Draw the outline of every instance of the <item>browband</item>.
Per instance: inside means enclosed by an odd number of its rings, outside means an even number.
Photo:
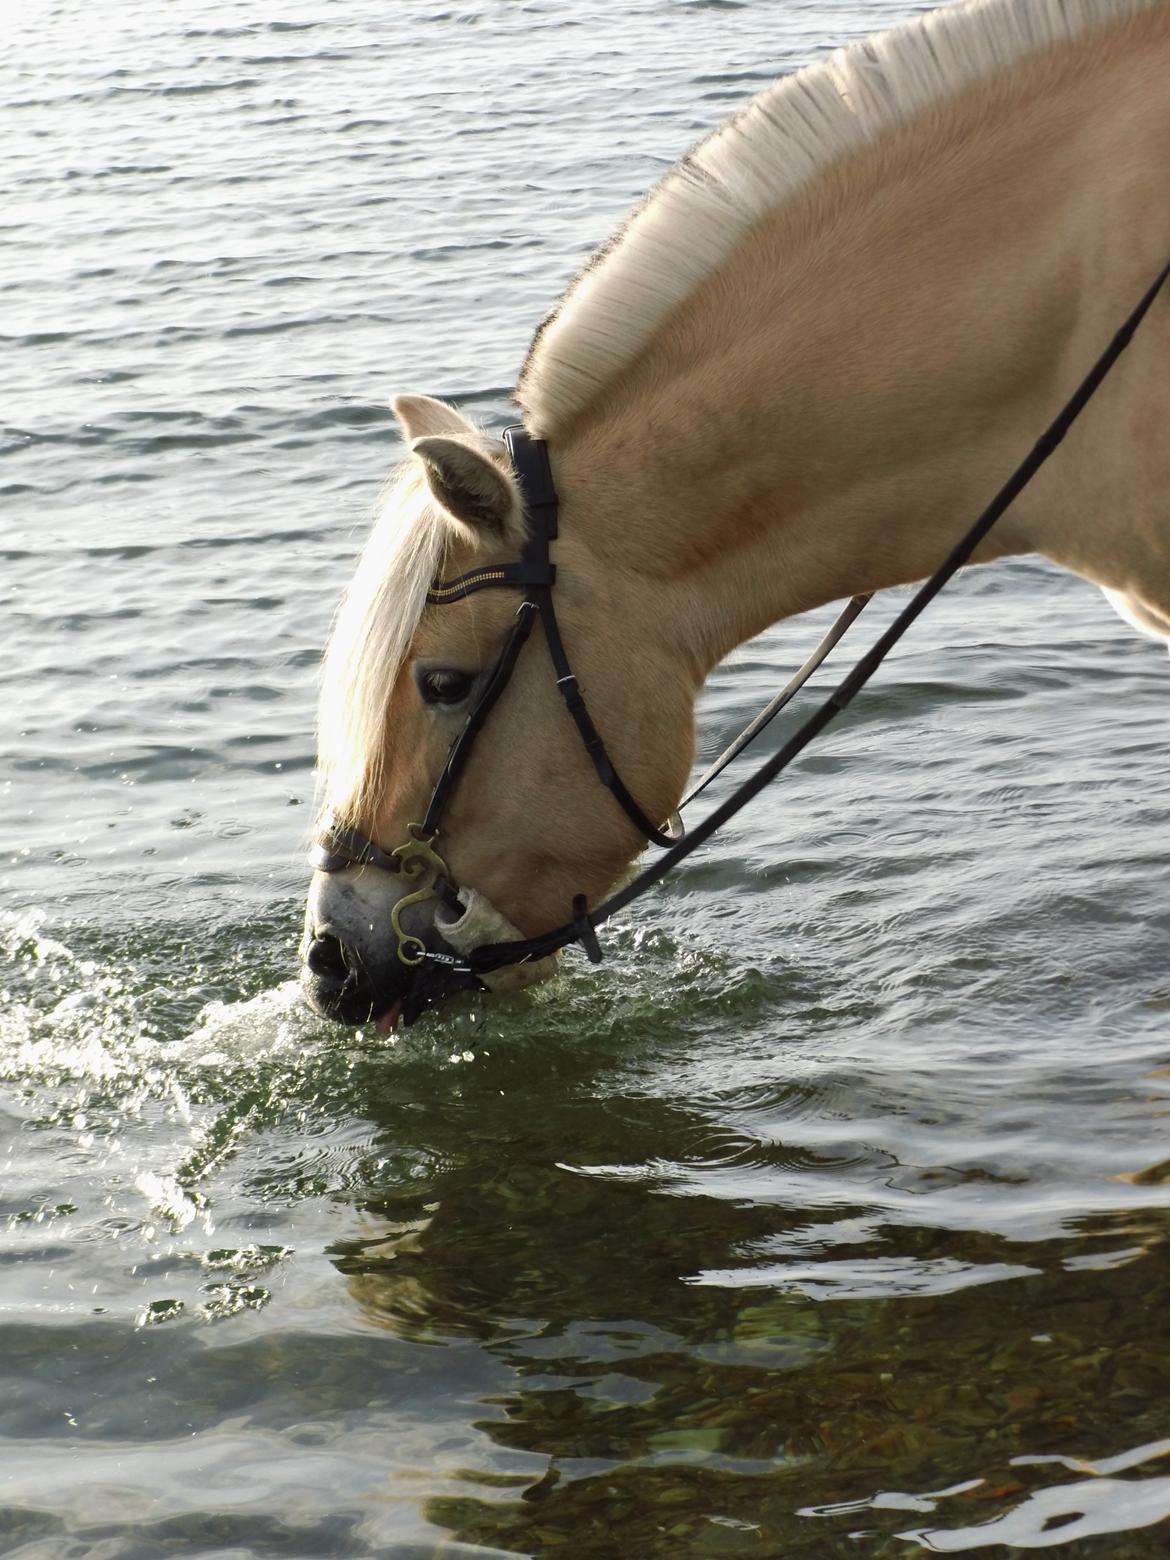
[[[456,602],[481,589],[498,586],[553,586],[556,574],[555,564],[539,561],[522,561],[474,569],[449,581],[436,582],[426,593],[426,602],[432,605],[443,605]]]

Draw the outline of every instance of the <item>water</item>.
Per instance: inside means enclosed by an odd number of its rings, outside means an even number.
[[[385,400],[402,388],[445,395],[496,426],[532,328],[588,250],[683,148],[771,74],[904,13],[903,5],[658,0],[334,6],[291,0],[271,22],[218,0],[162,8],[128,0],[115,9],[53,4],[21,14],[0,61],[4,140],[0,723],[0,1553],[22,1558],[568,1555],[581,1560],[924,1554],[1032,1549],[1121,1560],[1165,1555],[1170,1495],[1167,1029],[1164,651],[1131,635],[1090,588],[1030,561],[975,576],[951,590],[817,754],[613,933],[600,972],[575,959],[555,986],[387,1039],[325,1027],[302,1009],[291,984],[311,794],[314,663],[396,441]],[[822,615],[776,629],[718,673],[703,707],[703,751],[713,753],[822,631]]]

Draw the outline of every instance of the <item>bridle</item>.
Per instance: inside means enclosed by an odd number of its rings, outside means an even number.
[[[418,888],[399,900],[390,914],[399,961],[412,967],[430,960],[458,966],[459,962],[428,949],[422,939],[405,930],[400,919],[403,910],[432,896],[442,899],[453,912],[459,904],[449,870],[435,847],[444,810],[490,712],[506,688],[537,618],[541,623],[557,687],[596,774],[643,837],[664,849],[684,835],[677,810],[662,828],[655,827],[620,776],[591,717],[566,653],[552,594],[557,572],[549,551],[557,537],[559,503],[550,469],[546,444],[516,425],[503,431],[503,442],[522,497],[528,533],[519,561],[482,567],[432,586],[427,593],[427,605],[446,606],[486,588],[518,589],[523,596],[510,631],[477,700],[450,748],[420,824],[408,824],[408,840],[392,852],[383,851],[357,831],[330,816],[323,820],[309,861],[317,870],[332,872],[353,864],[373,865],[418,881]],[[574,913],[584,908],[583,895],[574,901]]]
[[[427,604],[446,605],[486,588],[515,588],[523,593],[513,626],[478,698],[449,751],[421,823],[408,825],[408,840],[389,853],[329,813],[321,820],[309,862],[327,874],[357,864],[395,873],[419,886],[396,902],[390,916],[400,962],[413,968],[431,962],[477,978],[509,965],[539,960],[577,941],[594,963],[603,958],[595,929],[650,889],[775,779],[854,698],[928,604],[969,559],[996,522],[1054,452],[1124,350],[1170,274],[1168,261],[1060,412],[971,527],[863,657],[790,738],[694,829],[685,834],[677,809],[661,828],[654,825],[624,784],[589,713],[566,654],[552,597],[557,573],[549,552],[557,536],[558,503],[545,443],[518,427],[507,428],[502,438],[520,490],[529,531],[518,562],[479,568],[431,587]],[[401,925],[400,915],[409,906],[434,897],[458,915],[463,907],[445,862],[435,849],[443,811],[468,760],[473,744],[510,678],[538,617],[541,622],[558,689],[597,775],[645,839],[662,848],[664,854],[590,912],[584,895],[574,896],[570,921],[536,937],[479,946],[463,957],[435,952]],[[797,674],[729,746],[678,805],[680,809],[696,797],[765,727],[818,667],[871,598],[855,596]]]

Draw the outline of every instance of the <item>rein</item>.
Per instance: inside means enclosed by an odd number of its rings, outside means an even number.
[[[553,604],[555,570],[548,553],[556,534],[558,503],[545,445],[521,428],[508,428],[502,437],[517,477],[531,531],[518,562],[479,569],[431,587],[426,601],[437,605],[457,601],[476,590],[493,587],[520,588],[524,596],[513,627],[483,691],[450,750],[421,825],[409,825],[409,841],[389,853],[328,814],[322,821],[309,862],[328,873],[352,865],[369,865],[419,880],[419,889],[399,901],[390,914],[401,962],[414,966],[429,961],[478,977],[506,966],[541,959],[578,941],[593,963],[603,958],[596,929],[646,893],[777,778],[856,696],[931,601],[969,560],[982,540],[1055,451],[1117,361],[1170,276],[1168,261],[1059,413],[978,518],[872,646],[792,736],[685,837],[677,810],[661,829],[653,825],[623,783],[588,712],[566,655]],[[663,854],[590,912],[584,895],[574,897],[571,921],[533,938],[480,945],[463,958],[432,952],[397,919],[405,905],[435,896],[458,914],[463,908],[443,860],[433,848],[443,807],[467,761],[472,743],[506,685],[537,617],[541,620],[558,687],[598,776],[646,839],[663,848]],[[695,798],[753,741],[815,671],[871,598],[856,595],[801,669],[690,789],[679,808]]]

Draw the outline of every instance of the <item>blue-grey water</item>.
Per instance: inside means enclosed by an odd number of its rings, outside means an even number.
[[[0,1554],[36,1560],[187,1556],[568,1557],[573,1560],[1010,1553],[1144,1560],[1170,1551],[1170,1206],[1166,742],[1170,663],[1084,584],[1029,560],[967,578],[949,591],[816,754],[614,930],[600,971],[574,957],[554,986],[389,1038],[328,1027],[302,1010],[292,984],[312,781],[313,686],[319,649],[397,442],[385,402],[400,389],[442,394],[497,427],[532,329],[584,257],[673,159],[769,77],[910,11],[896,0],[431,0],[46,4],[12,10],[0,59],[0,629]],[[713,753],[820,633],[823,615],[776,628],[718,672],[702,707],[702,751]]]

